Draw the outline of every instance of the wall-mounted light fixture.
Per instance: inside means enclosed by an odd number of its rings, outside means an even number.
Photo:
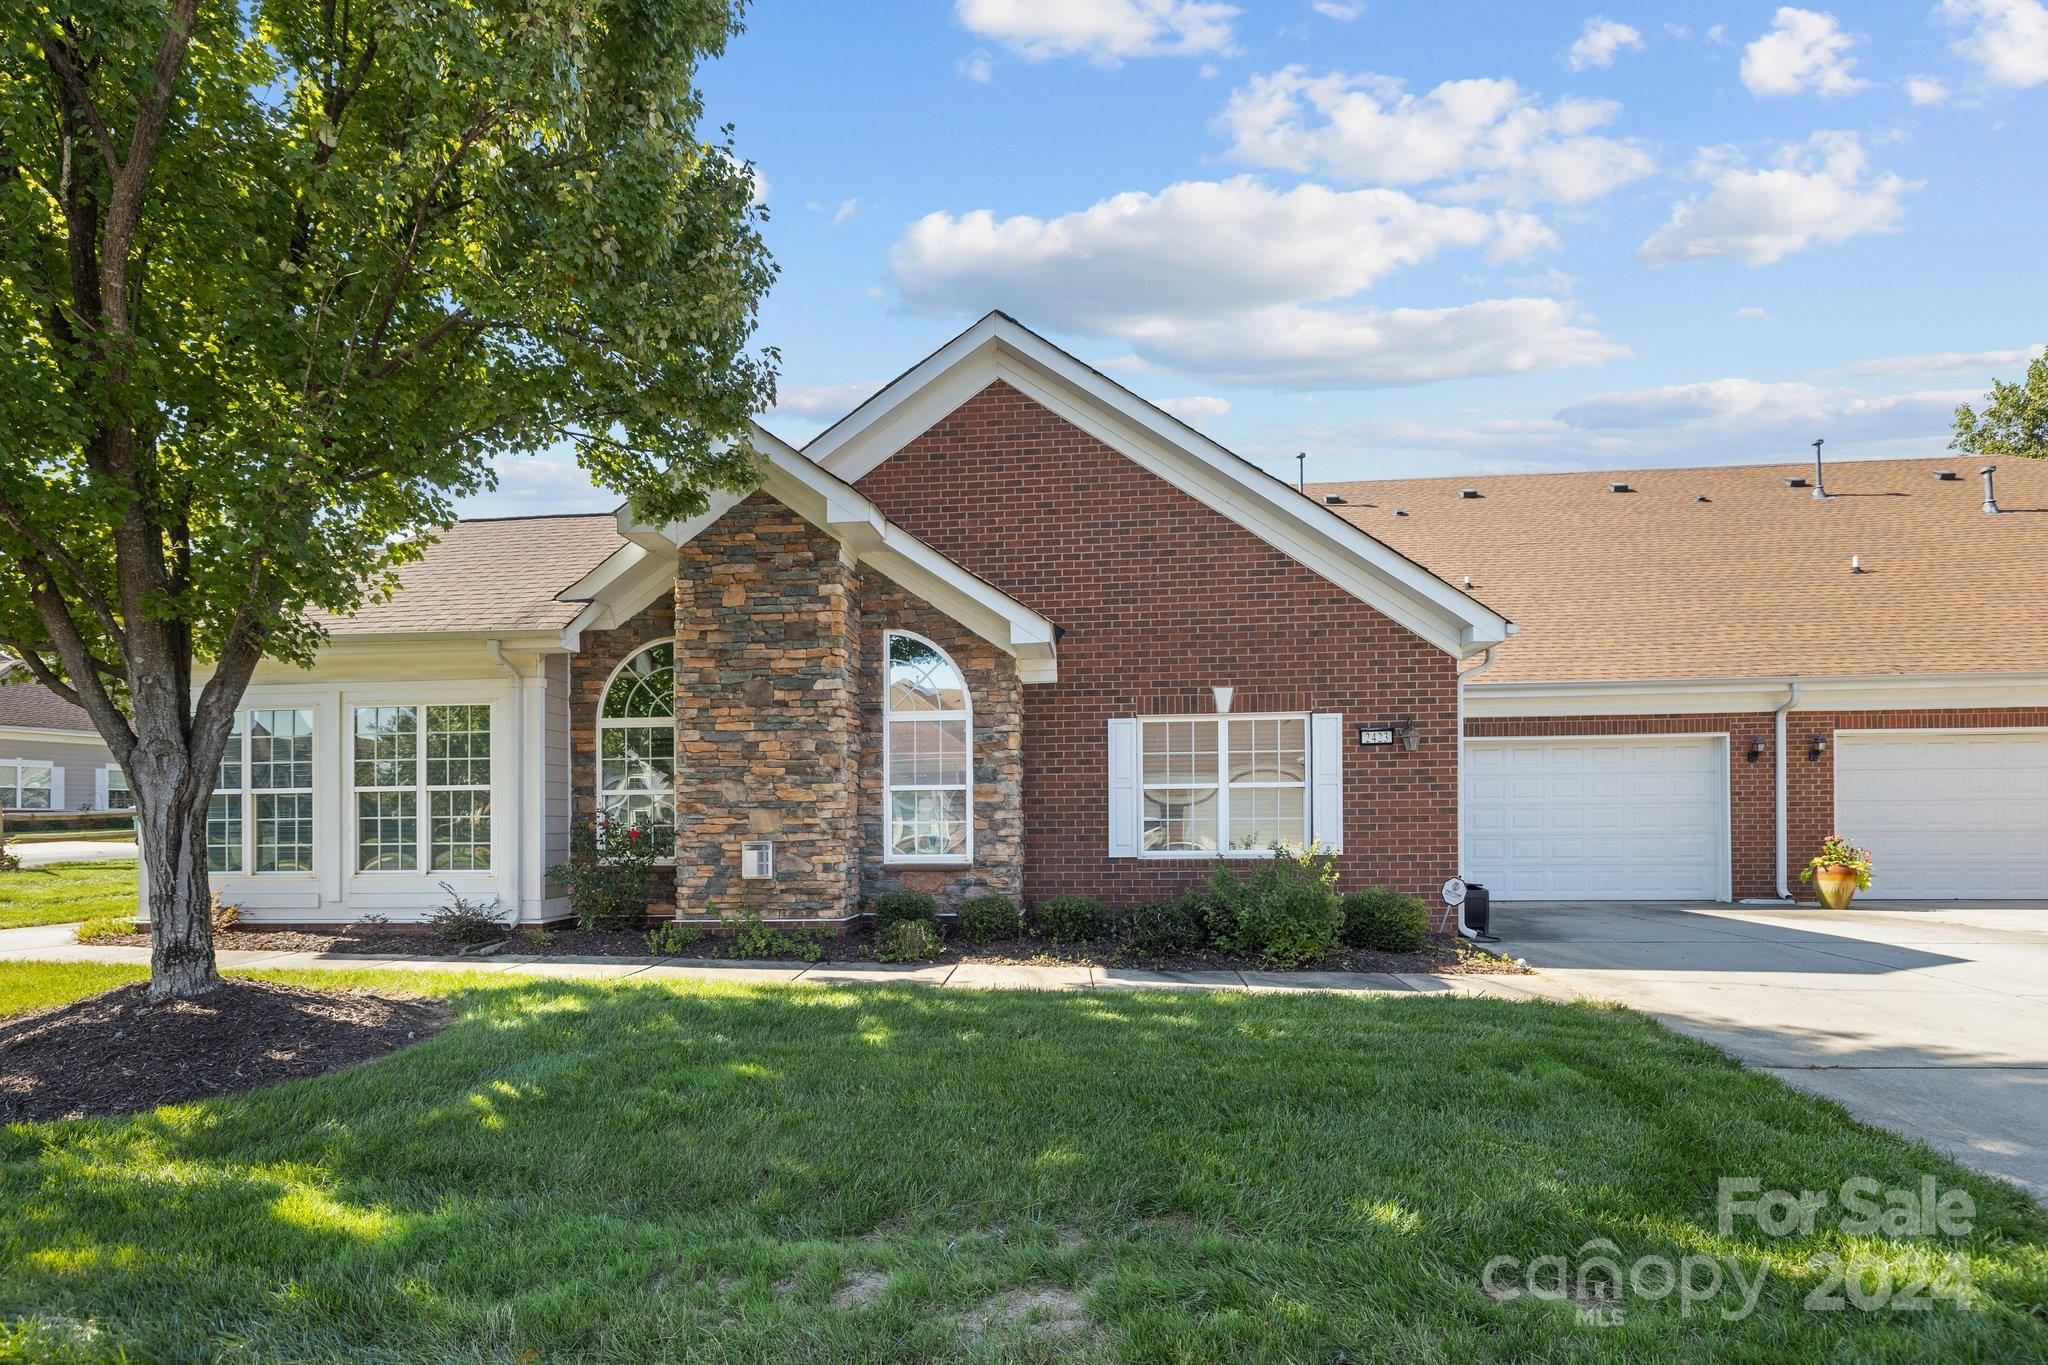
[[[1217,715],[1230,713],[1235,688],[1228,686],[1215,686],[1211,688]]]
[[[1766,751],[1766,741],[1762,735],[1753,735],[1745,755],[1746,761],[1753,762],[1759,761]]]
[[[1829,737],[1823,733],[1816,733],[1811,739],[1809,751],[1809,761],[1816,761],[1823,757],[1829,746]]]
[[[1418,748],[1419,736],[1417,727],[1412,722],[1401,725],[1398,732],[1405,751],[1413,752]]]

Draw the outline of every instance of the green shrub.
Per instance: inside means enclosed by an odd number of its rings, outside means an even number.
[[[981,945],[1015,937],[1019,931],[1020,922],[1016,904],[1006,896],[986,895],[969,899],[958,908],[955,932],[963,942],[970,945]]]
[[[1184,902],[1199,913],[1208,943],[1219,951],[1239,955],[1251,955],[1256,945],[1246,941],[1245,909],[1251,895],[1251,887],[1237,877],[1228,865],[1220,861],[1213,865],[1204,887],[1187,895]]]
[[[1342,939],[1349,946],[1388,952],[1411,952],[1422,948],[1428,941],[1430,915],[1427,905],[1420,899],[1374,886],[1364,891],[1344,894],[1340,903],[1343,918]]]
[[[877,962],[896,963],[933,960],[943,955],[943,947],[936,929],[932,925],[916,919],[900,919],[884,925],[878,936],[874,955]]]
[[[703,938],[703,928],[697,924],[668,920],[658,924],[646,934],[647,945],[651,954],[663,956],[675,956],[698,944]]]
[[[883,927],[900,922],[912,922],[926,924],[936,929],[937,919],[937,905],[933,897],[924,893],[906,890],[897,890],[880,894],[873,899],[873,909],[878,925]]]
[[[1101,902],[1090,897],[1077,895],[1063,895],[1049,898],[1031,909],[1028,926],[1034,935],[1056,944],[1088,942],[1102,937],[1106,926],[1106,912]]]
[[[460,895],[450,884],[443,882],[440,887],[450,898],[449,903],[437,908],[427,916],[426,923],[432,932],[446,941],[467,946],[489,943],[504,938],[509,930],[498,898],[487,901],[471,901]]]
[[[748,910],[737,921],[727,918],[725,923],[737,926],[733,937],[735,956],[746,959],[794,959],[815,963],[823,958],[823,947],[814,932],[808,929],[787,934],[763,923],[758,911]]]
[[[651,869],[672,844],[672,835],[658,828],[638,825],[628,829],[601,816],[596,821],[579,824],[572,831],[570,860],[549,869],[548,878],[564,887],[580,928],[638,929],[646,922],[651,902]]]
[[[1254,865],[1249,881],[1239,879],[1226,864],[1217,864],[1200,896],[1212,943],[1224,952],[1262,958],[1273,965],[1292,968],[1323,960],[1339,947],[1343,916],[1334,887],[1336,872],[1334,855],[1322,850],[1299,849],[1283,845],[1275,847],[1272,858]]]
[[[1120,947],[1127,952],[1153,956],[1169,956],[1199,951],[1208,941],[1203,903],[1199,898],[1191,897],[1178,902],[1155,902],[1140,905],[1122,914],[1115,925],[1115,936]]]

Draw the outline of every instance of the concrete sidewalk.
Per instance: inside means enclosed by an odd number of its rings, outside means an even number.
[[[758,984],[911,984],[968,989],[1084,990],[1228,990],[1301,993],[1481,995],[1507,999],[1568,998],[1533,976],[1497,975],[1437,976],[1401,973],[1214,971],[1168,972],[1082,965],[918,964],[746,962],[670,957],[544,957],[510,954],[458,958],[222,950],[217,959],[223,969],[306,970],[402,970],[520,974],[566,979],[735,981]],[[0,960],[148,964],[148,948],[82,945],[75,941],[76,924],[0,930]]]
[[[9,840],[6,848],[19,858],[23,867],[42,867],[69,862],[135,860],[138,856],[138,845],[131,840],[106,840],[64,839],[66,840],[26,841]]]

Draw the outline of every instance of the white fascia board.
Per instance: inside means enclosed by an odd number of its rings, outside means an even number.
[[[579,650],[583,631],[614,629],[673,591],[675,583],[675,549],[664,542],[661,550],[652,550],[637,542],[629,547],[640,553],[624,570],[613,577],[560,633],[560,648],[572,652]]]
[[[1467,657],[1514,634],[1513,623],[1364,532],[1000,314],[991,313],[808,445],[804,453],[847,481],[856,481],[995,380],[1002,379],[1147,470],[1230,519],[1454,657]]]
[[[1767,712],[1783,704],[1792,683],[1801,685],[1796,710],[1975,709],[2048,705],[2048,674],[2024,673],[1897,674],[1673,679],[1629,679],[1564,682],[1472,683],[1466,690],[1468,717],[1685,714],[1716,712]]]
[[[616,550],[581,579],[556,595],[556,600],[566,602],[587,602],[599,598],[607,588],[642,562],[650,552],[644,544],[630,542]]]
[[[1026,682],[1056,681],[1055,634],[1052,623],[894,524],[863,493],[757,424],[752,434],[754,448],[762,460],[762,491],[833,536],[854,564],[867,563],[1016,658]],[[620,531],[636,543],[658,542],[667,547],[649,556],[673,580],[672,549],[688,542],[741,499],[725,494],[726,502],[703,516],[657,529],[621,514]],[[585,612],[563,634],[596,627]]]

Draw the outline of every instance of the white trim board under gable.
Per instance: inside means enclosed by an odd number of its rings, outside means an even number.
[[[867,497],[757,424],[750,435],[763,474],[760,490],[835,538],[848,565],[869,565],[1016,659],[1020,681],[1031,684],[1057,681],[1056,630],[1052,623],[889,521]],[[567,592],[589,592],[590,604],[563,633],[564,648],[576,648],[581,631],[624,622],[674,586],[674,549],[692,540],[743,499],[735,494],[718,494],[704,515],[659,527],[636,520],[626,508],[619,512],[619,530],[631,543]]]
[[[1454,657],[1467,657],[1507,638],[1516,629],[1511,622],[1361,530],[1093,369],[1002,313],[990,313],[810,442],[803,453],[849,484],[858,480],[999,378],[1072,424]]]

